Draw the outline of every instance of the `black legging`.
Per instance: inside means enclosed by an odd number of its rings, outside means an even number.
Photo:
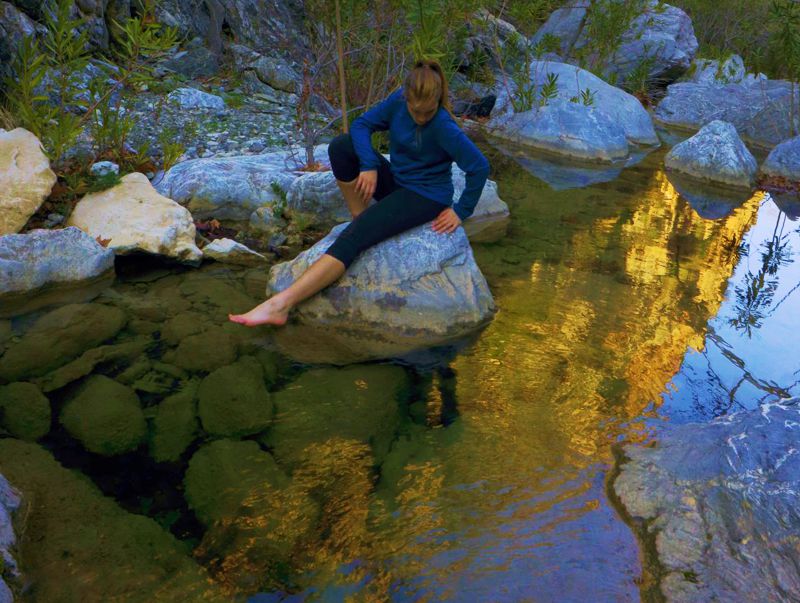
[[[334,243],[325,252],[339,260],[349,267],[359,253],[380,242],[416,226],[429,222],[439,215],[447,206],[399,186],[394,182],[389,161],[379,154],[380,164],[377,170],[378,176],[374,198],[379,202],[368,207],[353,220],[340,234]],[[359,162],[349,134],[341,134],[330,143],[328,151],[333,173],[337,180],[348,182],[355,180],[360,173]]]

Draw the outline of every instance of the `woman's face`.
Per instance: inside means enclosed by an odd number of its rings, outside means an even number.
[[[424,125],[434,117],[438,109],[438,102],[434,101],[425,101],[407,100],[407,104],[408,110],[414,121],[419,125]]]

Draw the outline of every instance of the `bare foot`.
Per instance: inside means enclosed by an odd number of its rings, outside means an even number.
[[[244,314],[236,315],[229,314],[228,316],[230,321],[248,326],[253,326],[265,324],[283,325],[287,322],[289,310],[287,306],[271,298]]]

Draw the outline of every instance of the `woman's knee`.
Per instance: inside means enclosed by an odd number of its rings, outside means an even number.
[[[332,170],[337,180],[348,182],[353,180],[358,176],[359,170],[359,161],[349,134],[345,133],[337,136],[329,143],[328,152]]]

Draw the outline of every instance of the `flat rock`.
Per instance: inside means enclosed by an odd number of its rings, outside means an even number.
[[[108,247],[120,255],[136,252],[145,252],[164,256],[195,265],[202,259],[202,253],[195,244],[195,227],[190,212],[170,199],[161,195],[154,189],[145,175],[138,173],[132,173],[123,177],[120,184],[101,192],[88,194],[79,201],[70,217],[68,224],[75,226],[91,235],[108,241]]]
[[[436,234],[428,223],[386,240],[362,253],[339,281],[295,308],[290,325],[275,330],[275,336],[286,354],[294,358],[340,363],[342,358],[364,359],[393,357],[419,349],[449,343],[473,333],[491,320],[495,309],[494,302],[484,277],[475,263],[469,243],[462,227],[448,235]],[[270,273],[268,294],[285,289],[325,252],[346,225],[338,225],[321,241],[291,261],[274,266]],[[298,343],[305,340],[316,344],[299,348]]]
[[[782,178],[792,182],[800,182],[800,136],[787,140],[776,146],[770,153],[761,167],[761,171],[765,176]]]
[[[250,249],[246,246],[231,239],[221,238],[213,241],[203,249],[204,257],[212,259],[220,262],[248,266],[257,266],[265,264],[268,260],[265,256]]]
[[[725,85],[681,82],[668,86],[666,95],[656,108],[654,115],[656,121],[665,126],[694,131],[715,120],[721,120],[732,124],[744,140],[769,149],[792,137],[794,132],[800,130],[800,119],[797,112],[797,105],[800,101],[795,94],[795,111],[792,111],[792,95],[790,82],[782,80],[763,80],[754,85],[744,84],[729,84]]]
[[[50,163],[42,148],[39,139],[33,134],[21,127],[10,131],[0,129],[0,235],[18,232],[38,209],[49,194],[56,181],[56,175],[50,168]]]
[[[730,186],[750,189],[754,184],[758,166],[756,160],[741,140],[734,126],[722,121],[716,120],[706,125],[696,134],[672,148],[665,158],[665,168],[702,180]]]
[[[113,274],[114,264],[114,253],[77,228],[70,227],[58,230],[33,230],[24,234],[11,234],[0,237],[0,315],[4,314],[3,310],[7,305],[9,311],[13,312],[12,306],[23,304],[30,307],[34,295],[45,294],[49,291],[78,286]]]
[[[629,445],[624,448],[625,458],[613,487],[622,504],[634,519],[646,521],[646,538],[654,540],[657,560],[665,572],[660,581],[660,590],[669,602],[742,601],[800,601],[800,572],[797,565],[797,551],[800,546],[800,511],[797,504],[797,494],[800,489],[800,452],[797,447],[800,410],[796,399],[730,415],[705,424],[666,425],[659,433],[656,447]]]

